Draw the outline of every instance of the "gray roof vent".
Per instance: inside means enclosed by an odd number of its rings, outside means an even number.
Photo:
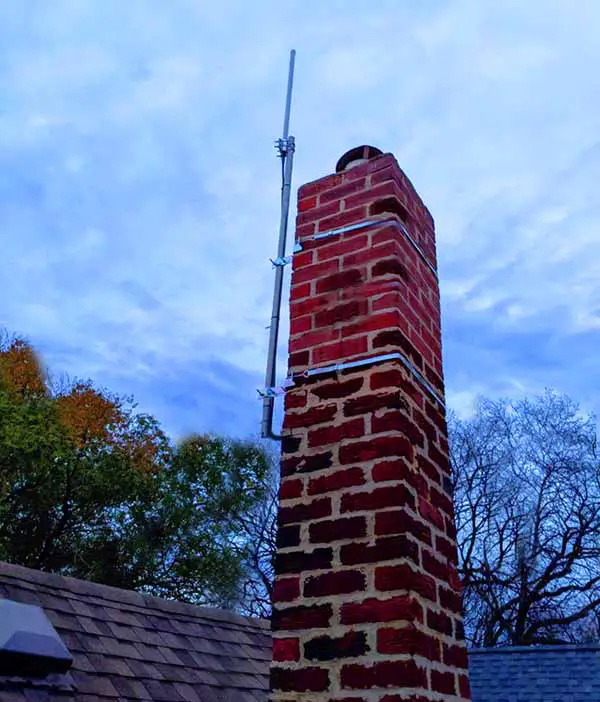
[[[74,660],[46,615],[42,608],[5,599],[0,599],[0,674],[23,676],[46,676],[53,673],[60,674],[67,672]]]

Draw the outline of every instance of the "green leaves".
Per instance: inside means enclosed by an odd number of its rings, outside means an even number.
[[[52,389],[29,343],[4,336],[0,339],[0,560],[160,595],[218,606],[236,606],[245,569],[248,536],[242,521],[263,499],[267,475],[272,468],[272,457],[257,443],[214,436],[192,436],[174,447],[153,416],[136,412],[133,400],[96,389],[90,381],[65,382]]]

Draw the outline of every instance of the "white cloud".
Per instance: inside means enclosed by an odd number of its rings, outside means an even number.
[[[295,185],[328,173],[344,150],[366,141],[394,152],[437,220],[442,291],[454,315],[444,332],[453,335],[457,320],[486,319],[489,326],[526,334],[535,329],[562,335],[598,331],[600,255],[595,206],[600,154],[597,147],[599,96],[594,68],[600,58],[596,35],[600,8],[594,0],[582,0],[574,13],[571,0],[549,0],[543,6],[511,0],[398,3],[258,3],[137,2],[56,0],[51,8],[40,3],[33,23],[15,5],[0,7],[0,40],[6,49],[5,108],[0,117],[0,215],[7,244],[0,265],[5,291],[0,322],[41,340],[48,360],[75,374],[92,373],[100,382],[118,372],[123,391],[140,376],[166,377],[164,368],[206,364],[215,358],[262,380],[273,275],[267,258],[275,253],[278,221],[279,171],[272,144],[281,128],[288,48],[298,49],[292,128],[297,140]],[[448,385],[459,403],[487,386],[471,367],[458,388]],[[283,319],[281,359],[285,360],[286,323]],[[519,373],[526,378],[530,362],[523,357]],[[565,358],[564,377],[577,372]]]

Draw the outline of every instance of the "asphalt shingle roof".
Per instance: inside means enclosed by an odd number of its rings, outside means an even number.
[[[230,612],[171,601],[8,564],[0,563],[0,597],[42,607],[75,660],[68,675],[52,676],[42,681],[5,676],[0,678],[0,702],[207,702],[266,702],[268,695],[268,673],[271,654],[271,638],[268,621],[245,618]],[[473,650],[469,652],[469,667],[473,702],[597,702],[600,698],[600,645],[520,647]]]
[[[597,702],[600,698],[600,645],[555,645],[557,646],[516,647],[470,650],[469,655],[469,670],[473,702]]]
[[[137,701],[170,702],[264,702],[268,683],[268,670],[271,653],[269,622],[245,618],[227,611],[199,607],[7,564],[0,563],[0,596],[20,602],[41,606],[73,656],[74,662],[69,675],[36,684],[17,678],[0,678],[0,701],[5,702],[44,702],[72,700],[79,702]]]

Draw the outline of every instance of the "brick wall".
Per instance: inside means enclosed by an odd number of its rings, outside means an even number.
[[[303,247],[293,258],[289,368],[293,374],[342,362],[367,360],[366,365],[299,378],[286,395],[275,588],[273,607],[273,662],[271,670],[272,702],[311,702],[469,700],[466,653],[464,648],[452,502],[449,493],[449,460],[443,397],[439,297],[433,219],[391,154],[384,154],[351,169],[300,187],[296,234]],[[313,235],[375,219],[378,223],[317,240]],[[367,359],[384,354],[397,354],[399,358],[372,362]]]

